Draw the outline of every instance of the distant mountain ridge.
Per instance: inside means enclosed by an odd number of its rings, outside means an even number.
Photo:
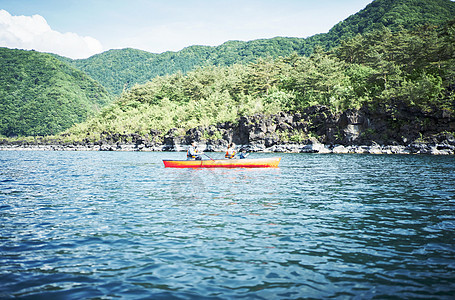
[[[110,50],[82,60],[72,60],[60,58],[85,72],[98,81],[110,92],[115,95],[119,95],[125,88],[130,88],[136,84],[143,84],[158,76],[170,75],[179,72],[185,73],[199,66],[215,65],[220,66],[229,66],[236,63],[248,63],[253,62],[258,58],[288,56],[295,52],[301,55],[306,55],[310,53],[305,39],[277,37],[270,39],[261,39],[248,42],[238,41],[228,41],[217,47],[207,46],[190,46],[177,52],[170,51],[159,54],[155,54],[140,50],[128,48],[119,50]]]
[[[319,45],[328,50],[338,45],[341,40],[371,31],[385,26],[393,31],[403,28],[409,29],[419,25],[429,24],[439,25],[455,17],[455,2],[448,0],[375,0],[360,11],[335,25],[328,33],[319,34],[306,38],[295,38],[279,37],[268,39],[260,39],[246,42],[240,41],[228,41],[219,46],[190,46],[177,52],[167,52],[156,54],[134,49],[110,50],[86,59],[76,60],[63,59],[79,69],[85,72],[98,81],[112,94],[118,95],[126,88],[149,81],[155,77],[178,72],[186,73],[198,66],[210,65],[227,66],[237,63],[250,63],[260,58],[288,56],[294,53],[307,56],[312,53],[315,46]]]

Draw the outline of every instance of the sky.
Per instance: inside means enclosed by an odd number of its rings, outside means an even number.
[[[0,0],[0,47],[13,48],[53,53],[75,59],[85,58],[112,49],[133,48],[155,53],[161,53],[167,51],[178,51],[188,46],[197,45],[217,46],[229,40],[247,41],[280,36],[304,38],[315,34],[328,32],[334,25],[366,7],[372,0],[185,0]]]

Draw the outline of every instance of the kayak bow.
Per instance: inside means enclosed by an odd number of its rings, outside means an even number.
[[[277,168],[280,162],[281,157],[273,157],[269,158],[265,158],[243,159],[223,159],[201,160],[163,160],[164,166],[171,168],[219,168],[217,167],[224,168]]]

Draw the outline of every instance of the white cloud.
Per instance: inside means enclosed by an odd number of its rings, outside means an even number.
[[[103,47],[99,41],[91,37],[85,36],[80,36],[75,33],[61,33],[51,29],[46,20],[41,15],[25,16],[13,16],[5,10],[0,10],[0,46],[4,47],[31,50],[33,49],[42,52],[48,52],[57,54],[75,59],[80,58],[85,58],[103,51]]]

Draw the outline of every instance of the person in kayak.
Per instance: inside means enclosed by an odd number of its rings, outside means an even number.
[[[225,156],[225,158],[229,159],[233,159],[235,157],[236,153],[235,148],[234,150],[235,145],[234,143],[230,143],[228,146]]]
[[[187,151],[187,160],[202,160],[202,152],[197,149],[197,146],[195,142],[192,142],[190,146]]]
[[[247,154],[245,149],[241,149],[243,150],[238,154],[238,157],[241,159],[245,159],[249,154],[248,152]]]

